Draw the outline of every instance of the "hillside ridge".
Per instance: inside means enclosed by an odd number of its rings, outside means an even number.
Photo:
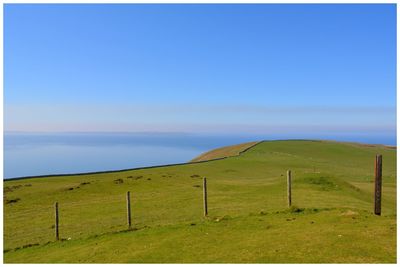
[[[188,162],[202,162],[210,160],[222,159],[234,156],[238,156],[243,153],[244,153],[255,146],[265,141],[255,141],[253,142],[249,142],[233,145],[221,147],[205,152],[196,157],[190,161]]]

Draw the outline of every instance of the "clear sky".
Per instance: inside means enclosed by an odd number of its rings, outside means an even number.
[[[4,12],[4,130],[9,131],[133,131],[239,133],[335,133],[339,134],[352,133],[396,135],[396,8],[394,4],[374,5],[271,5],[155,5],[134,4],[126,5],[47,5],[5,4]]]

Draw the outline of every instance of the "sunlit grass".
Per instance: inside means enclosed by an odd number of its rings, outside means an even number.
[[[18,199],[15,203],[4,204],[4,262],[396,262],[396,150],[380,146],[373,147],[347,143],[300,141],[274,141],[261,143],[239,156],[211,162],[113,173],[59,177],[37,178],[5,182],[5,200]],[[373,216],[373,198],[374,158],[378,153],[383,155],[383,189],[382,216]],[[288,212],[286,200],[286,172],[289,168],[293,172],[292,202],[301,212]],[[131,191],[133,227],[139,230],[126,232],[125,193]],[[208,177],[209,217],[204,220],[202,208],[202,177]],[[54,242],[54,210],[53,205],[56,200],[60,206],[60,237],[71,240]]]

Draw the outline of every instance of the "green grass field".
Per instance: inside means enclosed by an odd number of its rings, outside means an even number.
[[[81,263],[271,263],[396,263],[396,149],[387,147],[322,141],[267,141],[260,143],[238,156],[210,162],[109,173],[25,179],[4,182],[4,263]],[[382,216],[373,215],[374,163],[376,154],[383,154],[383,183]],[[202,207],[202,179],[207,176],[209,203],[209,216],[204,219]],[[286,198],[286,173],[288,169],[293,170],[292,203],[295,207],[288,209]],[[54,241],[54,201],[60,204],[60,234],[64,241]],[[127,190],[131,192],[133,230],[127,231],[125,198]]]

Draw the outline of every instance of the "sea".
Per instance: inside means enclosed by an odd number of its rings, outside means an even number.
[[[297,138],[291,135],[231,134],[202,134],[180,133],[38,133],[4,132],[4,179],[10,179],[28,176],[35,176],[55,174],[65,174],[91,172],[126,169],[158,165],[181,163],[187,162],[204,152],[220,147],[252,141],[292,139],[317,139],[358,142],[372,144],[396,145],[396,136],[358,136],[354,135],[344,136],[308,136],[304,135]]]

